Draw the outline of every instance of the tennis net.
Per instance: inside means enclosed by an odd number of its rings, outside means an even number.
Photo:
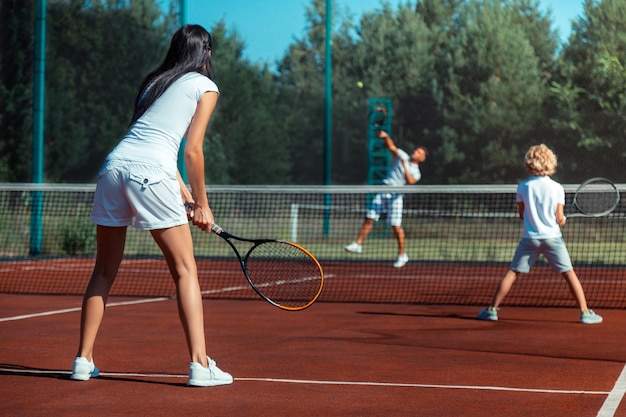
[[[276,238],[295,241],[313,253],[324,269],[325,285],[319,301],[475,305],[486,305],[506,270],[521,235],[522,225],[517,216],[515,204],[515,185],[470,185],[464,186],[422,186],[397,188],[384,186],[320,187],[261,186],[251,187],[210,187],[208,191],[216,222],[235,235],[252,238]],[[95,227],[88,219],[95,185],[17,184],[0,184],[0,293],[29,294],[82,294],[94,265]],[[562,231],[576,270],[583,285],[590,306],[596,308],[626,308],[626,232],[625,205],[622,201],[612,214],[599,218],[571,218]],[[175,296],[175,288],[161,254],[149,233],[129,227],[124,259],[111,294],[127,296]],[[231,249],[223,240],[192,228],[202,290],[206,298],[257,299],[256,295],[247,284]],[[369,201],[378,193],[404,192],[403,226],[406,233],[406,251],[410,260],[402,269],[392,267],[398,252],[395,235],[383,218],[375,224],[360,254],[348,253],[343,248],[355,239],[362,224]],[[531,273],[520,278],[505,301],[507,306],[575,306],[566,284],[541,257]],[[577,186],[565,185],[569,205]],[[626,184],[617,186],[622,193]]]

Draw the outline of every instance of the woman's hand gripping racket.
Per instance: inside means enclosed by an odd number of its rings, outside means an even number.
[[[575,194],[567,217],[599,217],[607,215],[614,211],[620,203],[620,194],[614,183],[607,179],[596,177],[587,180],[580,185]]]
[[[216,224],[212,224],[212,232],[223,238],[231,247],[237,256],[246,279],[255,291],[264,299],[273,305],[284,310],[296,311],[305,309],[314,303],[318,298],[322,290],[324,278],[322,268],[314,256],[304,248],[292,242],[274,239],[248,239],[235,236],[227,232]],[[252,245],[243,258],[232,240],[246,242]]]

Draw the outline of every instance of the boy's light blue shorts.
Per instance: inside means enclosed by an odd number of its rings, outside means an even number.
[[[569,254],[562,237],[557,238],[539,239],[521,238],[512,261],[510,264],[510,269],[517,272],[528,273],[538,258],[542,253],[548,261],[553,270],[558,273],[562,273],[572,270],[573,268]]]

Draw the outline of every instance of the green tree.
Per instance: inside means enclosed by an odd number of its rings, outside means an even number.
[[[393,114],[391,134],[399,146],[409,152],[417,145],[425,145],[430,148],[428,137],[428,131],[433,128],[436,117],[435,105],[432,92],[433,82],[436,78],[435,66],[436,60],[432,53],[432,33],[420,14],[407,4],[401,6],[395,11],[387,7],[376,13],[367,13],[362,17],[358,32],[359,38],[353,54],[357,67],[357,73],[363,74],[366,93],[369,97],[384,97],[392,99]]]
[[[34,1],[10,0],[3,0],[0,4],[0,18],[3,27],[0,31],[0,181],[13,182],[29,182],[31,178],[32,111],[32,90],[34,35]]]
[[[579,181],[591,176],[603,175],[620,181],[624,180],[624,159],[626,155],[626,145],[623,140],[626,135],[626,23],[626,3],[619,0],[606,0],[598,1],[586,0],[584,4],[584,14],[575,21],[569,41],[561,53],[561,78],[552,85],[552,100],[559,111],[551,117],[552,124],[560,138],[564,156],[562,164],[572,177]]]
[[[323,176],[324,116],[324,51],[325,29],[324,21],[325,11],[325,0],[312,0],[310,6],[306,10],[307,34],[301,39],[296,39],[277,66],[277,82],[281,92],[281,99],[289,110],[285,122],[287,131],[286,135],[292,140],[293,146],[288,147],[293,163],[292,177],[295,183],[304,184],[321,184]]]
[[[126,5],[120,5],[115,2],[86,2],[74,0],[67,2],[58,2],[51,5],[48,12],[48,36],[45,150],[45,175],[48,182],[87,182],[94,181],[97,170],[105,156],[119,140],[124,133],[131,118],[137,87],[147,72],[159,64],[167,47],[166,34],[170,26],[156,10],[153,2],[130,2]]]
[[[207,157],[207,174],[211,183],[249,184],[288,184],[292,161],[289,151],[290,137],[285,134],[284,119],[290,113],[280,101],[280,92],[275,86],[273,75],[266,66],[260,67],[249,62],[243,56],[244,45],[236,33],[228,35],[222,22],[211,29],[216,43],[213,54],[216,73],[216,80],[221,92],[215,116],[209,130],[210,141],[206,151]]]
[[[333,8],[333,58],[332,183],[337,184],[363,183],[367,172],[367,98],[386,97],[393,99],[393,137],[403,149],[422,143],[431,150],[423,175],[426,183],[514,182],[526,174],[520,162],[528,146],[541,141],[555,148],[560,161],[559,176],[574,181],[598,174],[614,178],[616,172],[624,173],[626,118],[626,3],[619,0],[585,1],[585,14],[575,21],[570,39],[556,58],[557,36],[551,28],[551,15],[540,12],[538,0],[422,0],[393,8],[387,4],[358,18],[356,25],[348,9]],[[165,14],[157,0],[54,0],[48,2],[48,48],[46,72],[45,181],[50,182],[92,182],[105,154],[118,142],[128,126],[138,84],[148,71],[160,63],[177,24],[177,0],[169,0]],[[306,10],[306,34],[292,43],[274,71],[242,58],[245,44],[236,33],[227,33],[223,21],[210,29],[215,39],[216,80],[222,94],[206,135],[207,181],[212,184],[320,184],[323,178],[325,78],[325,0],[312,0]],[[3,30],[0,34],[0,181],[30,181],[34,1],[6,0],[0,3]]]
[[[440,55],[438,91],[436,95],[443,122],[438,131],[440,143],[436,154],[438,158],[438,176],[445,181],[444,176],[448,176],[447,182],[471,183],[502,182],[520,175],[520,160],[528,144],[528,135],[541,116],[540,112],[546,89],[539,59],[524,30],[519,23],[519,10],[513,7],[506,1],[491,0],[484,2],[471,1],[458,12],[457,31]]]
[[[558,35],[556,30],[551,29],[552,23],[552,17],[551,12],[544,14],[540,9],[540,4],[539,0],[508,0],[507,8],[510,9],[512,23],[521,28],[534,51],[534,54],[539,61],[539,66],[542,71],[542,75],[547,82],[552,78],[556,65],[555,55],[559,41]]]
[[[426,114],[429,108],[423,101],[433,76],[433,59],[429,56],[428,29],[410,6],[404,6],[395,11],[385,4],[381,10],[363,15],[357,27],[352,22],[349,10],[334,10],[333,21],[332,48],[333,97],[332,106],[332,183],[337,184],[365,183],[367,158],[368,97],[388,97],[394,100],[394,126],[398,126],[397,132],[391,132],[398,140],[400,146],[409,147],[421,143],[420,132],[412,128],[429,119]],[[325,1],[314,0],[307,11],[308,30],[306,36],[293,44],[279,66],[279,82],[283,91],[283,98],[293,105],[294,123],[289,126],[296,145],[292,151],[297,169],[293,175],[298,183],[322,183],[324,120],[325,32]],[[357,88],[357,82],[363,82],[363,88]]]

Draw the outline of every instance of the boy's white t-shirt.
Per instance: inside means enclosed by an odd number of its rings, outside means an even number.
[[[561,230],[556,220],[556,210],[558,204],[565,204],[565,193],[563,187],[557,182],[546,176],[534,176],[522,181],[517,188],[516,202],[524,202],[524,210],[523,215],[524,227],[523,238],[540,239],[558,238],[562,236]]]
[[[151,106],[141,118],[137,120],[122,140],[108,156],[107,161],[120,160],[152,164],[175,170],[177,166],[177,161],[180,144],[186,133],[199,101],[205,92],[219,92],[217,85],[207,77],[201,74],[193,72],[183,75],[170,86]]]

